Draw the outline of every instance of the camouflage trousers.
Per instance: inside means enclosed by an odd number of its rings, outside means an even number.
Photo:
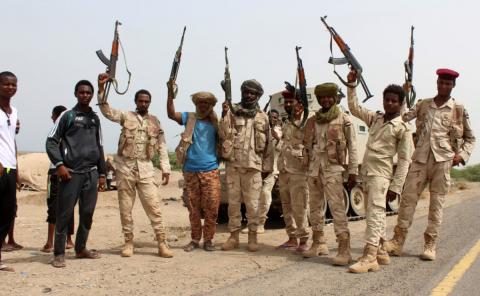
[[[365,194],[365,200],[364,198],[366,213],[366,226],[365,239],[366,243],[376,246],[380,245],[380,239],[386,240],[386,197],[390,184],[390,180],[384,177],[370,176],[363,176],[363,191]]]
[[[270,208],[272,200],[272,190],[278,177],[278,174],[269,173],[263,180],[261,192],[259,202],[258,208],[259,226],[264,226],[267,219],[267,214]]]
[[[285,172],[281,172],[279,176],[280,197],[281,199],[283,216],[286,228],[287,235],[291,238],[304,238],[309,236],[308,225],[308,216],[309,196],[307,180],[307,176]]]
[[[124,234],[133,234],[133,224],[132,211],[138,190],[138,195],[144,209],[150,221],[156,237],[161,240],[165,240],[165,230],[163,225],[160,207],[160,202],[158,194],[158,187],[153,176],[140,178],[136,169],[132,170],[127,173],[125,171],[117,169],[116,175],[117,179],[118,196],[121,222],[122,226],[122,230]]]
[[[425,233],[434,239],[438,236],[443,214],[443,206],[445,198],[450,186],[450,173],[452,161],[436,162],[431,151],[426,164],[413,161],[408,172],[405,183],[404,190],[402,194],[398,216],[398,226],[406,229],[410,227],[413,221],[416,206],[421,195],[427,184],[429,184],[430,198],[428,220],[428,224]]]
[[[344,200],[343,185],[343,179],[342,172],[322,172],[316,177],[309,177],[308,179],[310,194],[310,220],[313,231],[319,231],[323,232],[324,224],[324,207],[327,201],[331,213],[333,217],[333,221],[335,234],[337,236],[342,233],[349,232]]]
[[[218,210],[220,202],[221,192],[219,173],[217,169],[206,172],[184,172],[185,188],[187,194],[190,212],[189,211],[189,216],[191,227],[191,240],[198,243],[201,239],[203,230],[203,235],[204,241],[209,241],[213,239],[216,229],[216,222],[218,214]],[[201,223],[202,213],[204,218],[204,224],[202,229],[202,223]]]
[[[247,225],[249,230],[256,232],[258,225],[258,205],[262,184],[261,172],[254,169],[250,169],[238,168],[227,164],[226,171],[226,177],[228,201],[228,213],[229,217],[228,228],[229,232],[234,232],[241,229],[241,202],[245,202],[246,209]]]

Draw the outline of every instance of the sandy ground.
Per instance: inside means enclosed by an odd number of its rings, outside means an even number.
[[[23,250],[2,254],[5,262],[17,270],[13,273],[1,272],[0,295],[181,295],[204,294],[246,278],[258,276],[305,259],[291,251],[278,251],[274,248],[286,239],[285,230],[278,228],[278,222],[264,234],[259,236],[261,250],[256,253],[246,252],[246,235],[241,235],[241,248],[230,252],[206,252],[201,249],[188,253],[181,250],[182,246],[189,242],[189,230],[188,213],[180,198],[181,191],[176,184],[180,176],[177,172],[169,185],[160,189],[160,195],[164,220],[168,233],[169,243],[175,253],[175,258],[165,259],[157,256],[156,243],[148,220],[139,201],[134,206],[135,236],[135,255],[130,258],[121,258],[119,254],[123,241],[121,231],[116,191],[100,193],[89,240],[88,246],[101,252],[102,258],[98,260],[75,259],[72,251],[67,251],[67,267],[63,269],[55,269],[49,264],[53,256],[39,251],[45,242],[47,233],[45,192],[21,192],[18,197],[19,208],[16,222],[15,235],[17,242],[24,246]],[[480,184],[467,184],[467,189],[451,193],[447,201],[447,205],[455,204],[476,194],[480,188]],[[352,240],[362,240],[364,221],[350,222]],[[329,224],[325,229],[332,257],[336,252],[336,244],[332,228]],[[219,225],[215,239],[218,249],[227,236],[225,225]],[[419,203],[417,215],[424,215],[427,207],[426,199]],[[388,225],[395,224],[395,215],[388,218]]]

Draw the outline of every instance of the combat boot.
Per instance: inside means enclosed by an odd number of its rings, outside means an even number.
[[[421,259],[426,260],[432,261],[435,260],[436,256],[436,244],[435,239],[431,236],[425,233],[424,234],[425,243],[424,246],[424,251],[420,256]]]
[[[350,236],[348,232],[344,232],[344,233],[339,234],[337,238],[338,244],[338,254],[332,260],[332,264],[334,265],[343,266],[347,265],[352,262],[352,258],[350,252]]]
[[[367,243],[364,248],[363,256],[359,258],[358,262],[354,264],[349,267],[348,271],[354,273],[365,273],[369,271],[377,271],[380,269],[377,260],[377,253],[378,247]]]
[[[390,257],[384,246],[385,242],[382,238],[380,241],[380,244],[377,251],[377,261],[379,265],[389,265],[390,263]]]
[[[247,250],[251,252],[255,252],[258,251],[257,236],[257,232],[253,231],[249,231],[248,236],[248,241]]]
[[[133,237],[134,237],[132,233],[125,233],[124,238],[125,236],[125,243],[121,251],[121,257],[131,257],[133,254],[134,250]]]
[[[408,231],[408,229],[404,228],[402,228],[397,225],[394,229],[394,237],[390,240],[385,242],[384,245],[385,250],[391,255],[396,256],[401,256],[403,247]]]
[[[306,258],[310,258],[315,257],[321,255],[328,255],[329,251],[327,245],[326,245],[324,236],[322,231],[313,231],[312,238],[312,244],[309,250],[303,253],[303,257]]]
[[[222,246],[221,249],[225,251],[227,251],[235,249],[239,247],[239,236],[240,232],[238,229],[237,231],[231,232],[230,236],[227,240]]]
[[[167,258],[172,258],[173,256],[173,252],[170,250],[165,242],[165,239],[163,235],[159,235],[157,236],[158,250],[158,254],[160,257]]]

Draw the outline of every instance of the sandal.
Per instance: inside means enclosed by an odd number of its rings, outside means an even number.
[[[82,251],[75,254],[75,257],[79,259],[99,259],[100,257],[100,255],[97,250],[91,249],[92,250],[87,250],[86,248],[82,250]]]
[[[12,272],[16,271],[11,267],[10,267],[2,263],[0,263],[0,271]]]
[[[282,244],[276,247],[276,249],[296,250],[298,248],[298,244],[296,239],[292,238],[289,239],[289,240]]]
[[[203,247],[205,251],[216,251],[216,250],[215,246],[211,240],[209,241],[204,241]]]
[[[23,249],[23,246],[18,244],[15,242],[11,245],[14,251],[16,250],[20,250]]]
[[[13,245],[7,244],[2,244],[2,246],[1,251],[4,252],[10,252],[15,250]]]
[[[66,267],[66,264],[64,255],[55,255],[54,258],[52,262],[52,266],[58,268],[62,268]]]
[[[194,250],[195,249],[200,248],[200,247],[199,243],[197,243],[193,241],[190,242],[182,248],[186,252],[190,252]]]
[[[74,246],[74,244],[72,243],[67,243],[66,245],[66,249],[72,249]]]

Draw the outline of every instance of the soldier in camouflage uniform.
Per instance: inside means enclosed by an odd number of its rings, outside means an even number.
[[[444,201],[450,185],[450,172],[451,168],[467,162],[474,148],[475,138],[469,120],[469,116],[464,106],[451,97],[451,92],[455,86],[456,78],[460,75],[456,72],[448,69],[438,69],[437,74],[437,95],[433,98],[421,100],[409,111],[403,115],[403,120],[407,122],[416,118],[416,124],[418,141],[412,159],[412,163],[407,175],[399,209],[397,225],[395,226],[393,239],[387,242],[386,249],[392,255],[400,256],[408,229],[411,225],[418,200],[425,187],[429,183],[430,201],[428,219],[428,225],[424,234],[425,243],[423,252],[420,257],[426,260],[434,260],[436,256],[436,244],[442,219]]]
[[[248,250],[252,252],[257,251],[258,205],[262,184],[261,172],[263,156],[267,146],[267,138],[269,126],[267,115],[259,108],[258,101],[264,92],[260,83],[255,80],[247,80],[241,84],[242,98],[240,104],[234,104],[231,111],[227,103],[223,104],[222,118],[219,125],[219,134],[222,141],[221,155],[226,161],[226,177],[228,201],[228,213],[229,217],[228,228],[230,236],[222,246],[222,250],[231,250],[239,247],[239,236],[241,225],[241,213],[240,208],[242,200],[245,204],[248,223]]]
[[[268,136],[268,146],[263,160],[262,175],[262,185],[258,208],[259,224],[257,230],[257,234],[262,234],[266,231],[264,227],[267,219],[267,214],[270,208],[272,200],[272,191],[279,174],[277,166],[278,157],[281,149],[280,141],[282,133],[280,124],[279,113],[276,109],[273,109],[268,112],[270,126]],[[242,230],[242,233],[248,233],[248,226]]]
[[[390,259],[384,247],[386,236],[386,200],[393,200],[401,193],[408,169],[413,148],[412,136],[409,127],[402,119],[400,115],[401,109],[405,99],[405,93],[402,87],[397,85],[390,85],[383,91],[383,102],[385,113],[371,111],[359,105],[355,88],[348,87],[348,105],[352,114],[366,123],[369,128],[369,135],[361,169],[363,190],[365,194],[366,222],[365,243],[364,254],[358,261],[349,268],[349,272],[360,273],[378,270],[380,265],[386,265],[390,263]],[[348,80],[351,84],[357,79],[353,70],[348,76]],[[395,170],[394,168],[394,156],[398,156]]]
[[[162,185],[168,184],[170,172],[170,165],[163,130],[157,117],[148,113],[148,109],[151,101],[151,94],[145,90],[138,91],[135,95],[136,111],[125,112],[111,108],[104,98],[104,86],[109,78],[108,74],[100,74],[98,78],[98,104],[103,115],[111,121],[119,123],[122,127],[116,161],[116,171],[119,205],[122,228],[125,239],[125,244],[121,252],[121,256],[126,257],[132,256],[134,251],[133,238],[133,227],[132,210],[138,189],[139,198],[150,221],[156,236],[158,244],[158,254],[162,257],[168,258],[173,257],[173,253],[166,244],[166,236],[160,209],[160,201],[158,195],[158,184],[154,176],[154,168],[151,160],[157,152],[160,158],[160,167],[162,171]]]
[[[310,193],[310,218],[313,234],[313,242],[308,252],[304,252],[304,257],[312,257],[322,254],[329,254],[324,237],[324,213],[323,208],[326,200],[332,213],[334,228],[338,243],[338,253],[331,262],[335,265],[346,265],[351,262],[350,245],[350,233],[348,227],[344,197],[343,177],[344,167],[348,167],[348,186],[351,190],[355,185],[358,169],[355,128],[349,115],[343,112],[337,104],[339,89],[335,83],[325,83],[315,86],[315,95],[322,108],[311,117],[306,124],[305,149],[309,159],[308,182]]]
[[[306,158],[304,154],[304,136],[305,124],[301,126],[304,110],[299,97],[299,91],[288,89],[282,92],[284,100],[284,109],[289,114],[290,120],[283,125],[282,131],[281,150],[278,161],[280,195],[282,206],[282,211],[288,237],[287,241],[279,246],[280,249],[292,249],[301,253],[307,250],[307,243],[309,235],[308,228],[308,217],[307,219],[309,195],[308,191],[307,176],[304,162]]]
[[[203,248],[207,251],[215,251],[215,247],[212,241],[215,233],[221,191],[218,167],[217,146],[218,140],[218,117],[213,109],[217,101],[216,97],[211,92],[198,92],[192,95],[192,100],[196,107],[196,112],[175,112],[173,97],[169,97],[167,103],[167,110],[169,118],[186,127],[182,134],[180,143],[176,150],[178,156],[176,160],[182,160],[185,188],[187,196],[191,229],[191,241],[184,247],[184,251],[189,252],[200,247],[199,243],[203,234],[204,243]],[[203,212],[204,222],[203,228],[201,220]]]

